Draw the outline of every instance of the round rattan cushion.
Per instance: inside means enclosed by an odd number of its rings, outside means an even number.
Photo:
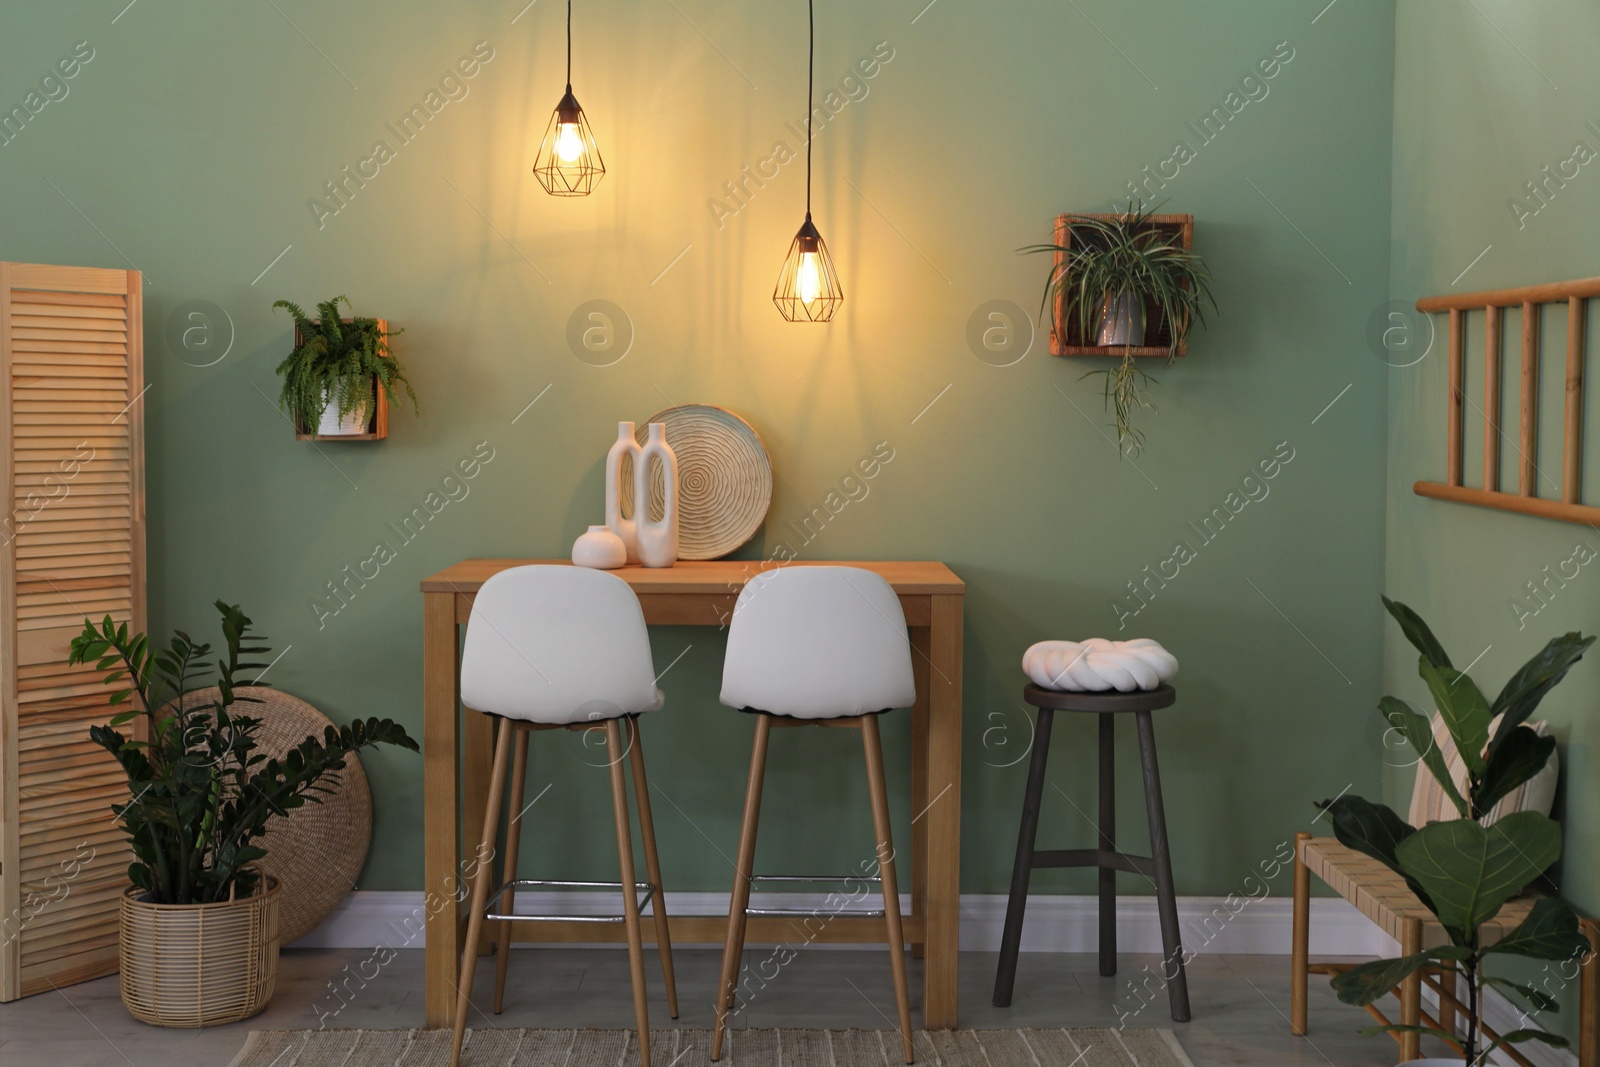
[[[323,778],[315,799],[283,815],[273,816],[258,844],[268,852],[258,865],[281,884],[278,921],[281,945],[287,946],[318,927],[355,886],[371,845],[372,809],[369,783],[357,755],[349,754],[342,769]],[[280,759],[309,736],[321,737],[331,721],[305,701],[275,689],[263,687],[237,687],[236,694],[260,702],[235,702],[233,712],[262,720],[257,736],[260,754]],[[191,693],[188,701],[208,702],[219,698],[214,688]]]
[[[636,436],[641,445],[647,440],[648,423],[664,423],[667,440],[678,463],[679,559],[692,561],[721,559],[747,543],[762,526],[771,503],[773,480],[770,459],[759,434],[743,418],[723,408],[700,404],[685,404],[659,411],[637,427]],[[658,468],[652,470],[652,512],[659,513],[663,492]],[[624,487],[624,502],[631,500],[631,491]]]

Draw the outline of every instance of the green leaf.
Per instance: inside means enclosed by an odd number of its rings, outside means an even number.
[[[1398,623],[1407,639],[1422,655],[1424,659],[1437,668],[1450,668],[1452,664],[1448,656],[1426,623],[1407,605],[1390,599],[1385,596],[1382,600],[1385,607]]]
[[[1481,976],[1480,980],[1483,984],[1507,990],[1523,998],[1532,1009],[1541,1012],[1559,1013],[1559,1002],[1550,994],[1527,985],[1492,976]]]
[[[1401,699],[1387,696],[1380,699],[1379,708],[1390,725],[1404,736],[1462,816],[1470,815],[1467,803],[1449,771],[1443,754],[1437,745],[1428,719]]]
[[[1556,1048],[1566,1048],[1570,1044],[1566,1038],[1538,1029],[1526,1028],[1505,1033],[1485,1051],[1485,1062],[1487,1062],[1487,1053],[1503,1045],[1524,1043],[1531,1040],[1540,1042]]]
[[[1409,956],[1392,959],[1382,959],[1357,965],[1333,978],[1331,984],[1341,1002],[1359,1006],[1365,1006],[1394,991],[1405,978],[1422,969],[1449,965],[1467,959],[1470,954],[1469,950],[1455,946],[1443,946]]]
[[[1553,639],[1509,680],[1494,702],[1491,712],[1505,715],[1497,729],[1494,742],[1497,747],[1522,723],[1531,715],[1548,691],[1561,681],[1594,641],[1595,637],[1584,637],[1575,631]]]
[[[1482,779],[1476,791],[1474,799],[1479,817],[1487,815],[1502,798],[1537,775],[1545,766],[1556,749],[1554,737],[1541,737],[1531,728],[1523,725],[1514,728],[1508,735],[1500,736],[1491,750]]]
[[[1459,754],[1465,763],[1473,780],[1481,778],[1485,768],[1484,749],[1488,741],[1488,731],[1491,717],[1487,700],[1470,677],[1449,667],[1436,667],[1424,657],[1419,662],[1419,672],[1427,683]]]
[[[1361,797],[1348,795],[1316,805],[1330,815],[1336,838],[1343,844],[1379,860],[1396,871],[1400,870],[1396,854],[1397,846],[1415,831],[1392,810],[1383,805],[1374,804]]]
[[[1505,816],[1487,829],[1472,819],[1432,823],[1417,830],[1395,848],[1401,870],[1426,889],[1432,909],[1457,944],[1496,914],[1502,905],[1546,870],[1561,855],[1560,826],[1538,812],[1520,812]]]
[[[1500,954],[1555,961],[1564,961],[1587,954],[1590,949],[1589,941],[1580,929],[1578,918],[1569,905],[1559,898],[1541,896],[1534,904],[1527,918],[1515,929],[1483,950],[1487,954]]]

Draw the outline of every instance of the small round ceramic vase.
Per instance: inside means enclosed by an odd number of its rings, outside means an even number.
[[[622,539],[606,525],[591,525],[584,534],[580,535],[573,545],[571,559],[575,565],[596,569],[617,569],[627,564],[627,549]]]

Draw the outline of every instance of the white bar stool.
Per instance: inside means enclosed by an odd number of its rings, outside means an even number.
[[[477,594],[467,630],[461,668],[462,705],[497,719],[494,761],[479,857],[492,855],[514,738],[515,750],[503,884],[490,902],[491,863],[480,863],[474,880],[454,1024],[451,1067],[459,1065],[482,926],[485,920],[500,922],[494,1012],[501,1012],[510,944],[510,922],[580,918],[514,914],[514,893],[521,887],[608,887],[622,890],[623,915],[612,917],[582,916],[588,920],[625,923],[641,1064],[650,1065],[649,1033],[640,912],[650,902],[671,1014],[678,1015],[672,956],[637,716],[660,708],[665,698],[657,688],[645,621],[636,596],[626,582],[607,572],[568,566],[537,565],[511,568],[491,577]],[[605,730],[620,867],[620,882],[558,882],[517,879],[516,870],[529,733],[539,729]],[[636,882],[623,760],[631,762],[648,882]]]
[[[767,572],[747,582],[736,603],[727,643],[721,703],[757,715],[753,750],[717,1002],[711,1059],[720,1059],[729,1011],[735,1000],[748,915],[812,914],[748,906],[752,883],[763,878],[752,874],[769,732],[774,727],[816,725],[861,729],[875,832],[879,879],[881,886],[905,1062],[913,1063],[908,986],[889,811],[877,714],[914,703],[915,688],[904,613],[890,584],[877,574],[858,568],[831,566],[790,566]],[[779,876],[776,882],[844,880]]]

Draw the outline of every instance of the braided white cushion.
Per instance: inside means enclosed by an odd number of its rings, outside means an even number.
[[[1157,642],[1151,639],[1120,641],[1092,638],[1083,642],[1045,641],[1034,644],[1025,652],[1022,663],[1024,671],[1037,686],[1054,690],[1080,692],[1151,690],[1172,678],[1178,670],[1178,661]]]

